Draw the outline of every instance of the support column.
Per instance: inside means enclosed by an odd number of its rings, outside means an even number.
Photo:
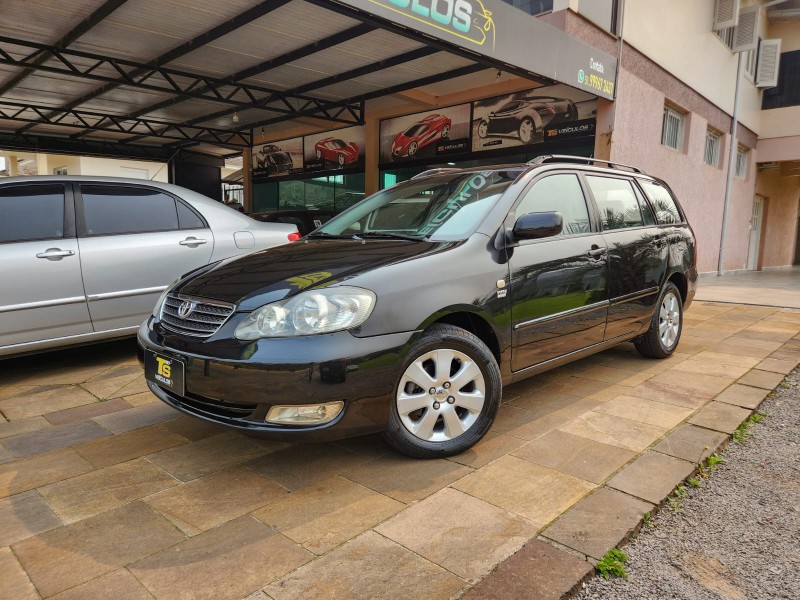
[[[243,149],[242,158],[242,172],[243,176],[242,180],[243,186],[243,203],[244,211],[249,214],[254,212],[254,203],[252,177],[252,149],[248,147]]]

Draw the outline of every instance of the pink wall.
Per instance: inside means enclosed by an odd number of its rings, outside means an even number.
[[[717,271],[727,161],[730,136],[725,136],[721,145],[721,167],[712,167],[703,162],[705,139],[708,122],[698,113],[692,111],[687,117],[684,153],[662,146],[660,142],[665,94],[624,69],[624,64],[619,77],[611,149],[611,159],[636,166],[648,173],[663,179],[670,185],[684,208],[698,240],[699,270],[703,272]],[[729,211],[725,255],[725,271],[746,268],[755,174],[754,151],[751,151],[747,178],[743,181],[734,178],[734,182]],[[609,115],[598,114],[597,156],[607,153],[603,135]],[[666,96],[673,103],[676,98]]]
[[[796,228],[798,224],[798,207],[800,196],[800,177],[782,177],[779,169],[771,169],[758,172],[756,187],[756,193],[766,198],[767,211],[765,226],[762,231],[763,247],[761,258],[762,267],[778,267],[791,265],[793,261],[796,237]]]

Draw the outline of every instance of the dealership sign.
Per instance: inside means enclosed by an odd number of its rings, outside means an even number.
[[[336,0],[341,4],[346,5],[478,54],[497,63],[504,63],[531,73],[586,90],[613,101],[617,64],[616,58],[500,0]]]

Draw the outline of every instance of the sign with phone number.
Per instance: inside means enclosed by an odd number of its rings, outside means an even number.
[[[587,76],[582,69],[578,71],[578,83],[589,89],[591,89],[601,93],[609,95],[613,98],[614,82],[602,76],[592,73]]]

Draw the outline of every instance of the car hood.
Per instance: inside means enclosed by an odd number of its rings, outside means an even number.
[[[237,310],[246,311],[295,295],[306,289],[335,285],[380,267],[443,251],[454,246],[454,242],[438,242],[395,240],[351,240],[347,239],[325,240],[311,239],[268,249],[224,261],[178,285],[173,291],[182,295],[237,304]]]

